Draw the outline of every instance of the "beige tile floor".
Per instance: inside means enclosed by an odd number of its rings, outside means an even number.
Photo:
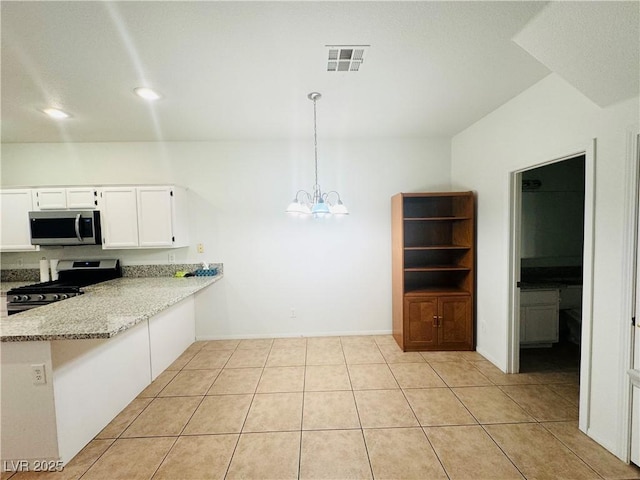
[[[550,358],[547,352],[522,352],[522,374],[507,376],[476,352],[403,353],[389,336],[241,340],[196,342],[133,401],[83,450],[59,473],[2,473],[2,480],[49,479],[253,479],[344,479],[348,478],[423,479],[640,479],[640,468],[625,465],[578,430],[578,363]]]

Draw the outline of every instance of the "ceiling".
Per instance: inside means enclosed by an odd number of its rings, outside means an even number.
[[[454,135],[549,74],[551,70],[511,39],[544,10],[547,2],[371,2],[167,1],[113,2],[75,1],[65,2],[1,1],[2,142],[196,141],[307,138],[312,134],[313,109],[307,93],[318,90],[323,96],[318,102],[318,134],[320,138],[432,137]],[[327,72],[327,45],[370,45],[358,72]],[[151,86],[162,94],[161,99],[151,104],[133,95],[134,87]],[[52,105],[72,114],[67,120],[53,121],[40,111]]]

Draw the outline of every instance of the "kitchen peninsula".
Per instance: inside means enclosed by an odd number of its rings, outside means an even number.
[[[2,384],[2,410],[1,414],[2,462],[61,460],[65,465],[129,403],[185,350],[195,339],[194,295],[222,278],[222,268],[217,275],[185,278],[162,277],[140,278],[121,278],[87,287],[83,295],[27,311],[0,321]]]

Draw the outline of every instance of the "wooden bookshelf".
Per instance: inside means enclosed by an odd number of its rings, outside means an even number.
[[[443,193],[400,193],[392,197],[392,284],[393,306],[393,336],[404,351],[437,350],[474,350],[475,244],[475,197],[473,192],[447,192]]]

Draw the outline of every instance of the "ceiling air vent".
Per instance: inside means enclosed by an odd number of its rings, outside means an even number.
[[[327,71],[336,72],[359,71],[360,67],[364,61],[365,50],[370,46],[368,45],[337,45],[327,45],[328,50]]]

